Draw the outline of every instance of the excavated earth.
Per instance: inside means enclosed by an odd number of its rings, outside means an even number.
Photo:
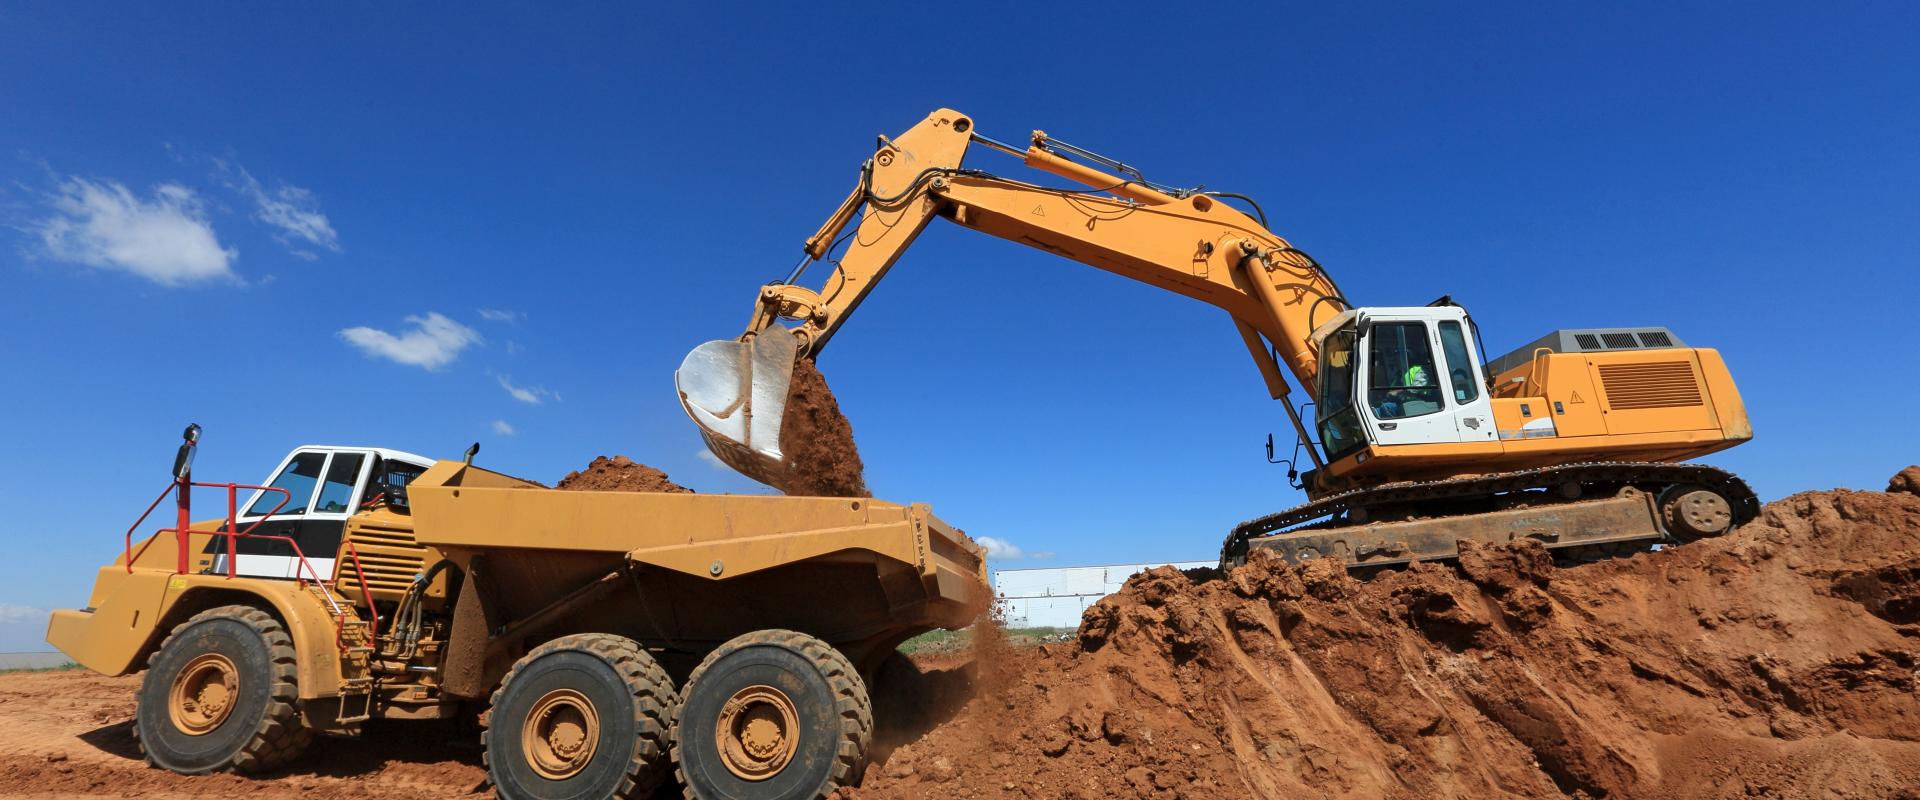
[[[670,493],[694,493],[692,490],[672,482],[663,470],[635,462],[626,456],[597,456],[585,469],[571,472],[559,481],[555,487],[562,490],[655,492]]]
[[[1920,468],[1908,468],[1885,493],[1841,490],[1798,494],[1768,505],[1760,519],[1728,536],[1619,560],[1560,570],[1538,545],[1471,548],[1456,567],[1425,565],[1360,583],[1326,561],[1295,568],[1263,554],[1230,574],[1157,568],[1090,608],[1072,645],[983,654],[973,669],[980,690],[954,717],[888,755],[849,798],[994,797],[1072,798],[1777,797],[1920,798],[1920,495]]]
[[[871,497],[864,478],[864,467],[855,444],[851,425],[840,409],[837,400],[812,359],[802,358],[797,361],[791,379],[786,410],[782,422],[780,445],[788,464],[788,472],[775,486],[785,494],[800,496]]]
[[[1428,565],[1359,582],[1325,562],[1291,567],[1263,555],[1233,572],[1153,570],[1088,610],[1075,641],[1012,648],[985,626],[970,660],[950,654],[888,664],[877,684],[875,758],[858,788],[842,790],[842,800],[945,797],[1072,798],[1759,797],[1920,798],[1920,523],[1920,468],[1909,468],[1884,492],[1810,491],[1769,504],[1759,520],[1726,537],[1588,566],[1556,568],[1538,546],[1470,548],[1456,567]],[[129,731],[137,678],[70,672],[0,674],[0,795],[189,797],[223,793],[270,797],[438,797],[484,792],[475,731],[453,723],[388,723],[357,739],[325,740],[290,769],[255,778],[221,775],[188,778],[143,767]]]

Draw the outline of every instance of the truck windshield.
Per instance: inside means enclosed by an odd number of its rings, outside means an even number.
[[[304,514],[319,478],[327,454],[315,452],[298,453],[269,485],[287,490],[290,497],[278,512],[279,516]],[[279,493],[262,491],[246,514],[253,516],[264,515],[272,511],[284,499]]]
[[[1351,324],[1327,336],[1322,344],[1318,374],[1318,425],[1322,446],[1329,460],[1338,459],[1366,442],[1353,403],[1355,361],[1354,356],[1355,330]]]

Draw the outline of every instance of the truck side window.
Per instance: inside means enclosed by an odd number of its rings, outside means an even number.
[[[319,513],[346,513],[352,510],[349,506],[364,458],[363,454],[335,453],[329,467],[314,510]]]
[[[1478,396],[1478,383],[1473,377],[1472,362],[1461,325],[1454,321],[1443,321],[1438,324],[1444,356],[1448,366],[1450,386],[1457,403],[1463,405],[1475,401]]]
[[[1415,417],[1438,412],[1444,406],[1431,347],[1424,322],[1415,322],[1375,323],[1367,336],[1370,355],[1369,370],[1369,403],[1379,420]]]
[[[384,485],[392,485],[404,487],[424,472],[426,468],[418,465],[392,460],[384,460],[377,463],[375,478],[377,483]]]
[[[305,513],[326,458],[326,453],[302,452],[295,455],[285,468],[270,482],[270,486],[288,491],[290,498],[286,500],[286,505],[277,512],[278,517]],[[281,503],[282,497],[278,492],[261,492],[259,498],[249,507],[247,514],[253,516],[265,515]]]

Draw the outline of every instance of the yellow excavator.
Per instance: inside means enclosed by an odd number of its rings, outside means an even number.
[[[682,403],[716,456],[749,477],[777,486],[789,468],[779,437],[795,359],[816,357],[931,220],[938,219],[1052,253],[1216,306],[1230,315],[1270,394],[1287,412],[1299,452],[1304,449],[1313,467],[1288,474],[1309,502],[1235,526],[1222,546],[1222,564],[1242,563],[1251,548],[1266,548],[1291,561],[1333,556],[1360,570],[1456,556],[1460,539],[1491,543],[1533,538],[1567,558],[1593,559],[1723,533],[1757,515],[1758,499],[1741,479],[1719,468],[1682,462],[1746,442],[1753,433],[1738,391],[1718,351],[1686,346],[1667,328],[1564,329],[1490,362],[1468,311],[1444,297],[1424,306],[1354,307],[1318,261],[1269,230],[1264,212],[1249,196],[1156,184],[1133,167],[1035,131],[1024,149],[981,135],[968,115],[942,108],[896,138],[881,136],[854,189],[804,246],[805,255],[788,279],[762,287],[746,332],[736,339],[707,342],[691,351],[675,376]],[[1078,185],[1056,188],[963,165],[964,157],[976,145]],[[824,260],[833,267],[818,291],[798,284],[808,266]],[[1311,397],[1311,420],[1289,400],[1288,372]]]

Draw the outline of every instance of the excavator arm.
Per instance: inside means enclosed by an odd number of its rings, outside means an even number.
[[[875,156],[862,166],[859,184],[822,227],[805,242],[806,266],[828,257],[843,235],[845,248],[818,292],[789,281],[764,287],[749,334],[784,320],[791,320],[803,354],[817,354],[933,218],[939,217],[996,237],[1023,244],[1214,305],[1267,340],[1300,382],[1311,384],[1316,368],[1310,337],[1315,327],[1348,307],[1331,277],[1307,256],[1253,218],[1210,194],[1166,189],[1134,175],[1115,176],[1065,157],[1059,150],[1084,154],[1037,131],[1024,152],[974,133],[968,117],[944,108],[896,139],[882,138]],[[962,161],[972,143],[1020,158],[1029,167],[1078,182],[1088,188],[1055,188],[964,167]],[[1270,387],[1276,397],[1286,394],[1284,386]]]
[[[1312,335],[1316,327],[1350,307],[1332,279],[1315,261],[1217,194],[1154,185],[1133,169],[1035,132],[1025,151],[980,135],[968,116],[943,108],[896,138],[880,137],[875,154],[862,165],[857,186],[805,245],[805,257],[788,280],[763,287],[747,330],[738,341],[710,342],[693,351],[677,376],[684,404],[722,460],[763,481],[783,469],[777,435],[793,358],[816,356],[932,220],[942,218],[974,230],[1037,248],[1219,307],[1232,317],[1273,398],[1282,399],[1300,437],[1310,439],[1287,397],[1282,365],[1305,387],[1312,387],[1317,368]],[[963,166],[968,150],[975,144],[1018,158],[1030,168],[1074,181],[1084,188],[1055,188]],[[817,291],[799,284],[807,268],[824,260],[833,267]]]

